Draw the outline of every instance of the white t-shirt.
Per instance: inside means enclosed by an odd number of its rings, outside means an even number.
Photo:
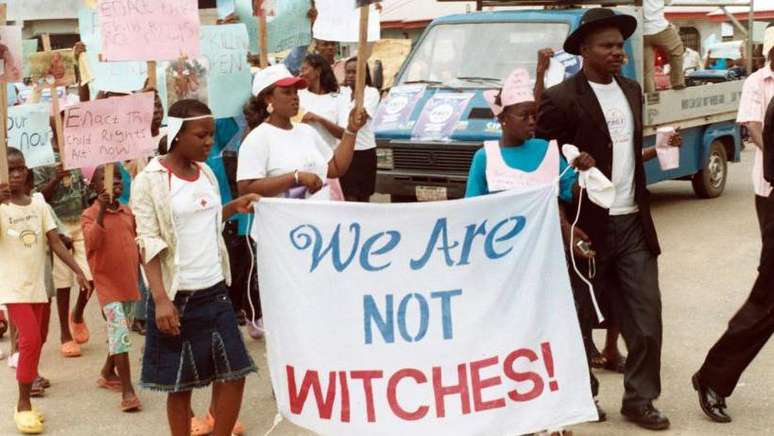
[[[644,18],[643,35],[653,35],[663,31],[669,26],[670,22],[666,19],[664,14],[665,4],[664,0],[644,0],[643,4]]]
[[[212,185],[206,176],[200,172],[196,180],[184,180],[170,173],[170,188],[171,206],[177,237],[178,269],[179,289],[188,291],[208,288],[224,280],[220,259],[218,242],[220,227],[218,219],[221,202],[217,186]]]
[[[635,202],[635,188],[634,184],[635,162],[633,137],[634,133],[634,121],[632,112],[627,99],[616,80],[614,80],[609,84],[589,83],[599,102],[607,123],[608,129],[613,145],[612,181],[616,190],[615,200],[609,211],[609,215],[626,215],[639,211]]]
[[[349,113],[349,102],[341,93],[315,94],[307,90],[299,90],[299,96],[301,109],[305,112],[311,112],[332,122],[337,125],[343,112]],[[330,134],[326,128],[318,123],[308,124],[315,129],[332,150],[339,144],[339,139]]]
[[[368,121],[358,132],[355,148],[356,152],[376,148],[376,141],[373,126],[373,120],[376,114],[381,99],[378,89],[371,87],[366,87],[364,94],[364,108],[369,117]],[[354,105],[352,98],[352,91],[348,86],[342,89],[342,95],[349,103],[348,110],[340,114],[339,125],[346,127],[348,124],[349,114]]]
[[[286,130],[278,128],[268,123],[264,122],[247,135],[239,151],[238,163],[236,176],[237,181],[252,180],[284,175],[295,171],[310,172],[319,176],[324,182],[327,178],[328,164],[334,155],[330,147],[313,128],[305,124],[294,125],[292,129]]]

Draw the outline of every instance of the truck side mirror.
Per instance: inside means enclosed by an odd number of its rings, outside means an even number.
[[[384,84],[384,78],[383,65],[381,60],[376,60],[374,63],[373,75],[372,80],[373,78],[373,85],[376,89],[381,90]]]

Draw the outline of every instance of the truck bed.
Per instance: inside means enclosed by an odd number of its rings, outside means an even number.
[[[645,127],[644,136],[653,135],[658,127],[669,125],[684,129],[718,122],[735,120],[737,113],[743,83],[742,79],[733,81],[700,85],[679,90],[666,90],[646,96],[643,114]]]

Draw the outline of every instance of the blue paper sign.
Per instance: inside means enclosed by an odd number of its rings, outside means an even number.
[[[200,39],[202,55],[207,58],[209,65],[209,104],[216,118],[229,118],[241,114],[244,105],[251,95],[251,85],[252,77],[247,57],[249,47],[248,34],[245,24],[231,24],[233,25],[201,26]]]

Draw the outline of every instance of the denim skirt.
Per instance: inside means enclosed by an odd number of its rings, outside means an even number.
[[[145,345],[140,383],[143,388],[167,392],[183,392],[207,386],[214,382],[223,382],[241,379],[251,372],[256,372],[256,367],[246,348],[225,284],[220,283],[210,288],[191,292],[181,291],[177,293],[173,302],[179,314],[181,324],[179,336],[172,336],[160,332],[156,324],[155,315],[155,306],[152,298],[148,299]]]

